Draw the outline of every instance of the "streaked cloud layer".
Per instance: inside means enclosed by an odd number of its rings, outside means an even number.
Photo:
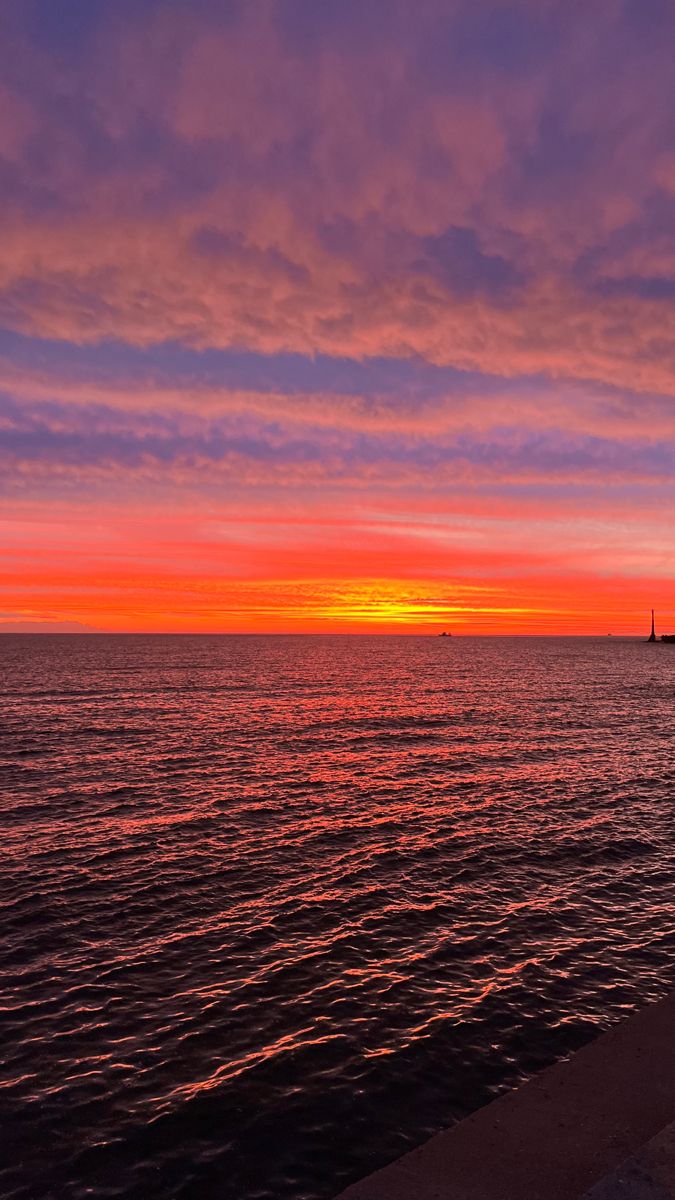
[[[0,461],[5,563],[0,623],[71,622],[108,628],[404,628],[630,630],[646,607],[675,610],[673,522],[675,443],[675,8],[652,0],[579,6],[542,0],[328,2],[99,2],[75,0],[60,12],[44,0],[18,0],[2,7],[0,122]]]

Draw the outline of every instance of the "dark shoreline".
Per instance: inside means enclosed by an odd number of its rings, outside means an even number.
[[[666,1200],[675,1190],[675,992],[641,1010],[519,1088],[499,1098],[386,1167],[347,1188],[335,1200],[581,1200],[588,1193],[589,1200]]]

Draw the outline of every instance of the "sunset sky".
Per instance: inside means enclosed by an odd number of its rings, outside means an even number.
[[[0,3],[0,482],[0,630],[511,632],[644,633],[652,605],[664,631],[675,623],[675,5],[657,0],[520,0],[245,0],[6,0]]]

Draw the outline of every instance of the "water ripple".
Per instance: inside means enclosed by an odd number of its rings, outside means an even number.
[[[506,639],[21,637],[0,640],[4,684],[0,736],[3,937],[0,1006],[5,1034],[0,1086],[6,1153],[0,1160],[1,1194],[14,1200],[121,1198],[125,1200],[319,1200],[454,1121],[668,989],[675,977],[672,727],[675,651],[618,640]]]

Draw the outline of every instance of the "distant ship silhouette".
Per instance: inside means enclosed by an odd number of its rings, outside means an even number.
[[[651,631],[647,641],[649,643],[654,643],[658,640],[655,631],[655,619],[654,610],[651,610]],[[660,638],[660,642],[675,644],[675,634],[663,634]]]
[[[444,631],[437,636],[442,637],[450,637],[453,635]]]

